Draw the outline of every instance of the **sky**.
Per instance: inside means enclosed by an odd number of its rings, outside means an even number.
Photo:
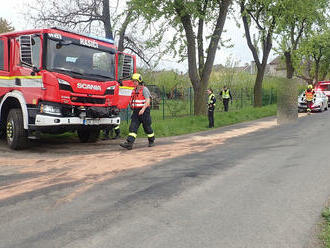
[[[222,34],[223,40],[231,39],[231,43],[234,45],[233,48],[226,48],[222,47],[221,49],[217,51],[215,60],[214,64],[225,64],[228,57],[231,57],[235,61],[239,62],[239,65],[244,65],[249,62],[250,64],[253,59],[251,52],[247,45],[246,40],[243,36],[244,32],[242,28],[238,28],[235,22],[232,18],[230,19],[227,18],[225,25],[226,32]],[[24,9],[31,0],[10,0],[1,5],[0,12],[0,17],[4,18],[8,21],[14,26],[15,30],[22,30],[34,28],[25,22],[22,13]],[[176,59],[169,56],[168,56],[162,60],[156,69],[160,70],[165,69],[172,69],[177,70],[183,72],[187,72],[188,68],[187,62],[177,63]],[[271,53],[268,62],[275,58],[274,53]]]

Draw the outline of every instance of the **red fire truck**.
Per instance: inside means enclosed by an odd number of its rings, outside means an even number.
[[[100,130],[109,125],[116,125],[120,124],[119,112],[121,108],[126,108],[130,99],[133,83],[129,80],[136,69],[135,62],[135,56],[127,54],[119,53],[111,40],[92,37],[74,33],[55,28],[18,32],[11,32],[0,35],[0,136],[6,136],[9,147],[13,149],[22,149],[27,146],[29,138],[35,138],[37,133],[62,133],[68,131],[77,131],[79,138],[81,142],[93,142],[97,140]]]

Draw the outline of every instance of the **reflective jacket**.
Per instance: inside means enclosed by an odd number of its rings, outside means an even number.
[[[312,101],[314,98],[314,90],[310,91],[307,91],[306,89],[305,93],[306,101]]]
[[[222,90],[222,98],[225,99],[229,99],[230,97],[230,90],[228,89],[226,90]]]
[[[139,88],[137,88],[132,92],[131,101],[130,100],[130,105],[132,109],[142,108],[145,104],[146,100],[143,94],[143,92],[144,86]]]
[[[211,93],[208,98],[208,104],[210,105],[212,105],[210,104],[215,105],[216,99],[215,100],[215,95],[212,93]]]

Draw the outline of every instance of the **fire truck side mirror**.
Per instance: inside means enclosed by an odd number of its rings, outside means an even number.
[[[33,77],[36,73],[40,72],[40,68],[39,70],[36,66],[34,66],[33,65],[31,74]]]
[[[20,51],[20,60],[22,64],[27,66],[29,67],[33,67],[32,44],[33,39],[32,41],[31,35],[23,35],[19,37]]]
[[[71,42],[73,41],[58,41],[58,43],[56,45],[56,49],[61,49],[63,45],[64,46],[67,46],[73,43]]]

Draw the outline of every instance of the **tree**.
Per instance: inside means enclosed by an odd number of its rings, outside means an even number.
[[[36,26],[56,26],[73,30],[85,33],[92,33],[96,35],[104,34],[106,38],[117,40],[119,51],[129,50],[133,52],[138,56],[150,67],[151,59],[160,53],[151,49],[149,53],[146,53],[146,48],[150,48],[146,42],[153,39],[152,35],[148,35],[148,40],[143,40],[139,39],[134,35],[141,25],[143,30],[145,26],[139,18],[136,11],[131,8],[130,1],[119,1],[111,2],[108,0],[91,0],[53,1],[34,0],[29,6],[25,14],[26,18]]]
[[[12,26],[10,25],[12,24],[8,23],[6,19],[0,17],[0,33],[4,33],[14,31],[14,27]]]
[[[173,41],[169,43],[169,47],[174,55],[179,55],[182,60],[188,59],[188,71],[190,80],[194,90],[194,114],[199,115],[204,114],[206,110],[206,102],[205,91],[207,88],[215,57],[229,8],[233,0],[198,0],[194,1],[182,0],[155,0],[131,0],[133,5],[150,23],[162,21],[159,33],[162,37],[165,30],[171,28],[175,31]],[[209,43],[207,50],[205,52],[204,43],[207,39]],[[211,32],[210,34],[206,34],[206,30],[209,25]]]
[[[252,53],[257,69],[257,74],[255,83],[254,88],[254,107],[262,107],[262,84],[269,55],[272,48],[273,36],[276,28],[277,22],[281,14],[284,10],[283,0],[274,1],[270,0],[239,0],[240,10],[245,32],[245,36],[247,41],[248,46]],[[258,36],[253,39],[251,35],[251,26],[256,28]],[[261,60],[259,57],[259,48],[260,46],[262,51]]]
[[[303,79],[309,83],[315,83],[319,81],[319,79],[324,80],[328,74],[330,67],[330,29],[326,28],[322,33],[320,30],[313,32],[311,36],[303,40],[300,47],[297,51],[295,58],[295,66],[297,69],[297,76]]]
[[[280,35],[280,52],[284,55],[286,64],[287,72],[287,78],[290,79],[293,77],[295,69],[294,66],[293,57],[295,52],[299,47],[299,45],[303,37],[308,35],[311,31],[314,25],[324,22],[325,20],[324,12],[329,3],[329,0],[287,0],[286,7],[285,11],[282,13],[283,17],[279,20],[278,31]]]

